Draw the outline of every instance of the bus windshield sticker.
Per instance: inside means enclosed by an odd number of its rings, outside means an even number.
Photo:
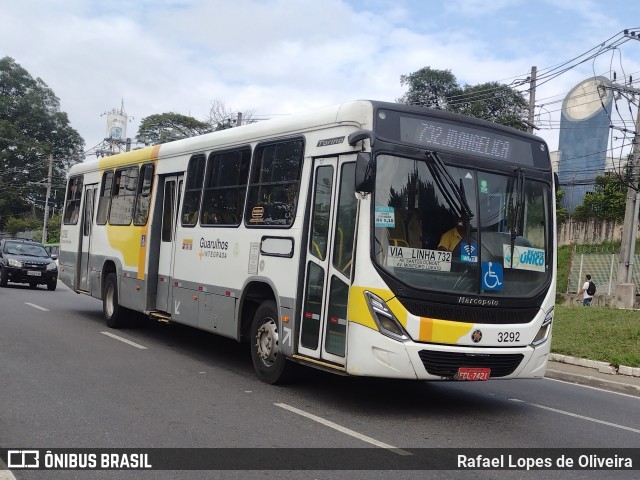
[[[475,242],[461,242],[461,261],[468,263],[478,263],[478,258],[477,254],[478,250],[477,243]]]
[[[499,263],[493,262],[482,262],[482,290],[499,291],[503,289],[503,268]]]
[[[533,271],[541,272],[545,272],[545,250],[536,248],[523,246],[514,246],[513,262],[511,257],[511,246],[507,244],[503,244],[504,263],[504,267],[509,268]]]
[[[375,206],[375,227],[380,227],[395,228],[395,222],[394,207],[386,206]]]
[[[389,246],[386,265],[390,267],[396,267],[448,272],[451,270],[451,260],[452,256],[451,252],[437,250],[421,249],[403,247]]]

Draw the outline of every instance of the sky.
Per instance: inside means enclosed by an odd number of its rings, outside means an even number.
[[[0,0],[0,57],[10,56],[35,78],[40,77],[60,99],[60,109],[67,113],[72,127],[82,135],[88,152],[106,137],[106,113],[123,105],[129,118],[127,137],[135,137],[142,118],[171,111],[205,120],[214,101],[221,101],[229,110],[250,112],[255,119],[273,118],[357,99],[395,101],[407,91],[399,78],[425,67],[451,70],[461,85],[498,81],[507,85],[527,78],[534,64],[541,73],[603,45],[625,29],[640,31],[640,2],[623,0],[249,0]],[[536,93],[536,133],[547,141],[551,150],[557,150],[561,101],[576,84],[595,75],[640,78],[640,40],[629,40],[618,48],[609,50],[537,86]],[[623,101],[615,124],[632,128],[636,107]],[[622,139],[611,140],[612,154],[620,153]],[[517,87],[526,92],[529,84]]]

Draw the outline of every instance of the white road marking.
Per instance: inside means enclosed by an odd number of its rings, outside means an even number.
[[[117,335],[113,334],[112,333],[103,331],[104,332],[100,332],[105,335],[135,347],[139,349],[147,349],[147,347],[141,345],[124,338]]]
[[[367,443],[389,450],[400,455],[412,455],[411,453],[401,449],[377,440],[349,429],[341,426],[333,422],[283,403],[275,403],[274,405],[282,408],[315,421],[340,432],[349,435]]]
[[[27,302],[25,302],[25,304],[37,309],[44,311],[50,311],[50,310],[35,304]]]
[[[638,429],[605,421],[586,416],[581,415],[550,407],[538,404],[532,403],[517,399],[508,399],[511,401],[522,403],[557,413],[577,418],[612,427],[629,431],[636,433],[640,433],[640,429]]]
[[[16,478],[10,470],[4,470],[7,468],[6,465],[0,457],[0,480],[16,480]]]
[[[609,393],[623,396],[640,400],[640,397],[633,395],[615,391],[609,390],[588,385],[581,384],[558,379],[551,378],[545,377],[544,380],[554,381],[577,386],[581,387],[595,390],[600,391],[605,393]]]

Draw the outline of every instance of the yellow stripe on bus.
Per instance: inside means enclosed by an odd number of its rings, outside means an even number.
[[[461,322],[455,322],[432,318],[420,317],[420,328],[418,341],[445,344],[457,344],[459,338],[467,334],[473,328],[473,324]]]

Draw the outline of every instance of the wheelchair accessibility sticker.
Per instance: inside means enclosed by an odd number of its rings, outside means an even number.
[[[482,290],[490,290],[497,291],[503,289],[503,269],[501,264],[494,262],[482,262]]]

